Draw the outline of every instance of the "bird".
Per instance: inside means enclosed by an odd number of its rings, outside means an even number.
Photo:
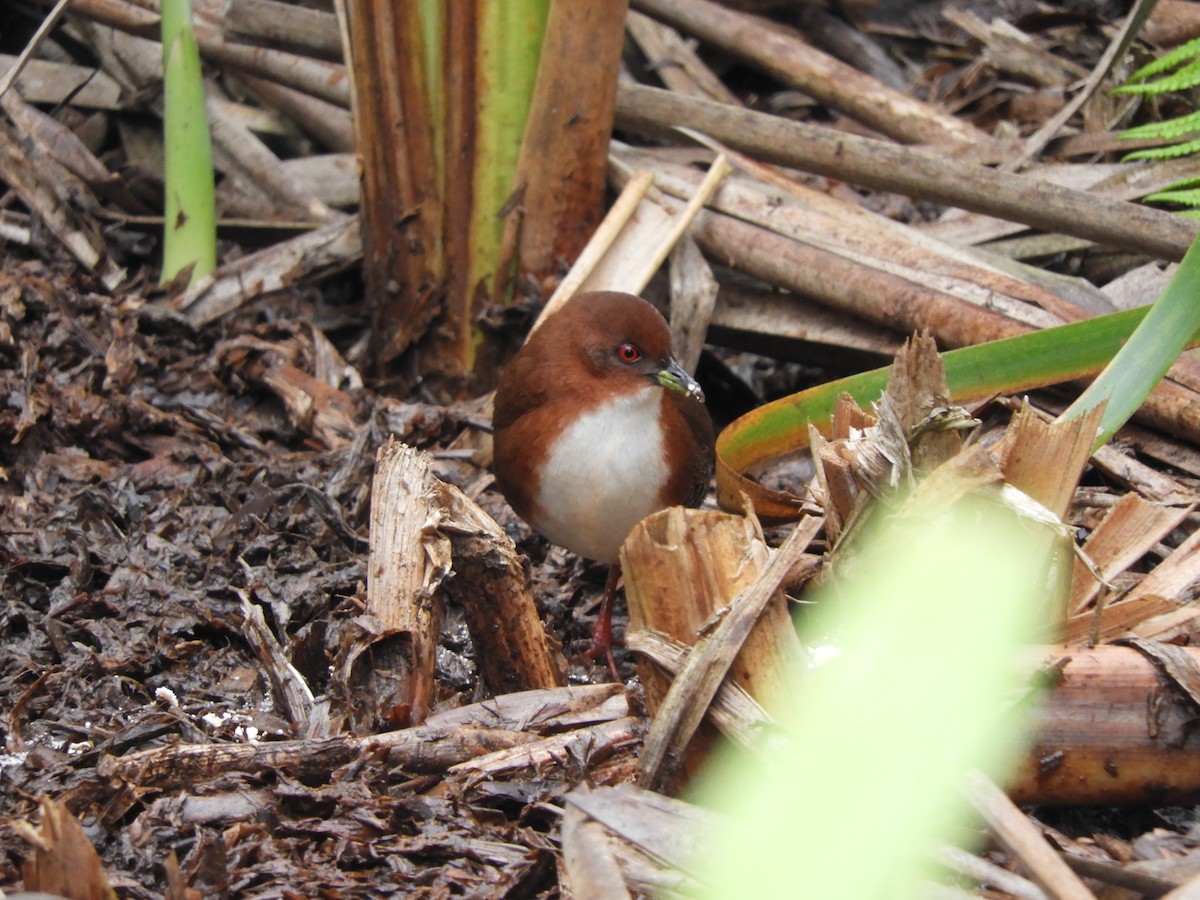
[[[652,304],[634,295],[610,290],[576,294],[537,327],[501,374],[495,395],[493,420],[494,474],[498,487],[516,513],[545,538],[585,558],[610,565],[593,636],[592,657],[604,656],[615,681],[620,680],[612,653],[611,610],[620,578],[619,548],[633,527],[649,514],[674,505],[698,506],[707,492],[714,466],[714,433],[702,388],[672,356],[669,324]]]

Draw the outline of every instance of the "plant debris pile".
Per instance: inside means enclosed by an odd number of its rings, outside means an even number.
[[[58,867],[104,876],[121,897],[567,896],[565,834],[613,815],[680,844],[702,814],[665,795],[635,789],[657,688],[634,679],[634,653],[617,652],[625,684],[609,684],[606,666],[584,655],[604,574],[536,537],[495,491],[486,460],[487,403],[449,400],[461,374],[423,370],[402,354],[382,368],[356,268],[362,257],[352,127],[331,10],[319,11],[328,47],[271,48],[315,65],[314,95],[218,62],[241,39],[215,3],[197,3],[206,64],[235,95],[224,104],[263,128],[271,178],[226,170],[219,186],[223,270],[190,307],[179,284],[160,287],[146,218],[161,205],[161,174],[136,150],[160,122],[145,114],[146,72],[120,85],[103,69],[139,41],[148,46],[144,4],[79,0],[61,45],[89,61],[86,88],[33,98],[32,78],[0,103],[0,895]],[[1051,139],[1025,146],[1105,54],[1128,3],[846,3],[840,19],[814,4],[640,0],[628,17],[627,63],[638,84],[621,82],[610,158],[613,189],[632,171],[655,181],[647,202],[683,208],[718,152],[687,141],[664,147],[660,102],[698,116],[717,96],[729,121],[747,111],[840,129],[847,148],[866,146],[862,131],[885,136],[889,153],[942,153],[947,167],[976,164],[1015,207],[1022,155],[1045,160],[1058,181],[1032,200],[1067,224],[1182,178],[1182,164],[1122,169],[1118,127],[1145,113],[1135,101],[1098,91]],[[773,397],[885,363],[913,331],[929,331],[928,349],[983,342],[1150,301],[1170,276],[1155,250],[1060,234],[883,190],[866,191],[851,178],[770,166],[735,147],[733,167],[670,264],[690,261],[712,301],[688,337],[718,425]],[[495,536],[527,588],[571,687],[507,693],[490,689],[474,611],[494,609],[496,591],[458,558],[446,567],[431,713],[423,722],[387,691],[393,637],[367,601],[377,454],[393,438],[428,453],[432,472],[501,525]],[[1200,633],[1194,609],[1197,487],[1196,360],[1185,358],[1154,431],[1136,423],[1096,454],[1082,437],[1076,475],[1057,508],[1109,580],[1076,577],[1063,633],[1081,653],[1143,625],[1142,644],[1180,650]],[[1039,834],[1094,878],[1156,896],[1182,883],[1198,852],[1193,809],[1042,814]],[[849,463],[864,461],[872,413],[841,404],[838,439],[813,441],[813,453],[759,473],[761,486],[803,493],[818,468],[824,504],[792,551],[807,580],[866,495]],[[832,84],[820,99],[796,87],[795,61],[765,70],[751,48],[684,36],[722,30],[731,43],[755,33],[703,24],[747,5],[776,19],[738,19],[745,28],[772,28],[799,57],[793,30],[844,55],[913,112],[857,120],[853,85]],[[1044,391],[1037,409],[1000,397],[970,410],[984,421],[968,448],[998,484],[1001,431],[1016,419],[1037,438],[1066,395]],[[519,340],[554,281],[520,283],[515,304],[474,321],[498,345]],[[39,195],[51,148],[72,138],[104,172]],[[978,857],[944,866],[992,886],[1029,861],[994,842]],[[619,858],[626,879],[646,889],[687,883],[649,850]],[[1169,46],[1187,38],[1182,4],[1166,4],[1145,38]],[[1185,666],[1172,683],[1170,709],[1189,713],[1199,690]],[[82,49],[98,21],[113,34],[98,64]],[[1037,896],[1025,880],[986,892],[988,896]],[[670,289],[661,275],[645,292],[661,302]],[[885,462],[907,457],[904,431]],[[1024,476],[1051,468],[1029,455]],[[1058,208],[1067,191],[1068,182],[1081,207]],[[1045,755],[1047,780],[1061,761]]]

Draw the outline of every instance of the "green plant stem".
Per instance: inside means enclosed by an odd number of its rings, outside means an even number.
[[[214,178],[211,143],[206,110],[204,82],[197,45],[191,23],[191,0],[162,0],[162,36],[164,75],[164,163],[165,175],[164,238],[162,279],[165,284],[190,265],[189,284],[193,284],[216,267],[216,223]]]

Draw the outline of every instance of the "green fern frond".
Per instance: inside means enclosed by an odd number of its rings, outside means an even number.
[[[1121,132],[1119,136],[1122,140],[1176,140],[1192,132],[1200,131],[1200,109],[1198,111],[1176,118],[1158,122],[1153,122],[1130,128]]]
[[[1169,146],[1152,148],[1132,152],[1123,157],[1123,161],[1132,161],[1142,159],[1152,159],[1157,160],[1174,159],[1200,151],[1200,138]]]
[[[1125,84],[1113,89],[1112,93],[1151,96],[1187,90],[1200,85],[1200,38],[1195,38],[1141,67],[1129,77]],[[1200,110],[1171,119],[1141,125],[1121,131],[1117,137],[1124,140],[1157,140],[1174,143],[1130,152],[1123,157],[1123,161],[1144,160],[1170,160],[1200,153]],[[1200,217],[1200,204],[1200,177],[1189,177],[1171,184],[1162,190],[1148,195],[1144,200],[1174,203],[1189,208],[1177,211],[1182,215]],[[1156,77],[1168,72],[1173,74]]]
[[[1172,187],[1147,195],[1143,200],[1154,201],[1173,202],[1182,205],[1200,207],[1200,188],[1180,189]]]
[[[1186,90],[1200,84],[1200,58],[1173,73],[1153,81],[1134,84],[1126,84],[1114,89],[1112,93],[1155,96],[1166,93]]]
[[[1200,38],[1195,38],[1171,50],[1162,56],[1144,65],[1129,76],[1127,83],[1141,82],[1151,77],[1170,70],[1187,60],[1200,55]]]
[[[1192,176],[1180,180],[1165,187],[1163,190],[1181,190],[1193,187],[1200,187],[1200,176]]]

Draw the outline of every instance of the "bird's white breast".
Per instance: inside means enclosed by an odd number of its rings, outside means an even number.
[[[649,385],[641,391],[614,399],[579,417],[552,444],[541,473],[537,502],[542,516],[536,527],[550,540],[588,558],[604,562],[615,562],[621,543],[638,521],[659,508],[658,495],[669,476],[659,415],[663,389]]]

